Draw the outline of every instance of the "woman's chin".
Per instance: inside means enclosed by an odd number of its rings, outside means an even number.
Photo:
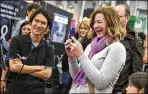
[[[105,35],[100,34],[96,36],[99,38],[101,38]]]

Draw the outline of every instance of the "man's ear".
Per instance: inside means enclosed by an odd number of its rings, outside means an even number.
[[[129,21],[130,17],[131,16],[125,16],[127,17],[127,21]]]
[[[48,26],[46,30],[44,33],[45,34],[47,34],[49,31],[50,30]]]

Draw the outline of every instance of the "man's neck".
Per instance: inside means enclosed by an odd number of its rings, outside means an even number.
[[[40,42],[42,38],[42,36],[36,36],[35,34],[31,33],[30,34],[30,38],[31,36],[32,43],[37,44],[35,46],[39,45]]]
[[[123,32],[125,33],[125,37],[127,34],[127,30],[126,25],[124,28],[123,26]]]

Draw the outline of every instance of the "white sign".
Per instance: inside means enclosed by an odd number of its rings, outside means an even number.
[[[61,15],[55,13],[54,21],[65,24],[67,25],[68,23],[68,17]]]

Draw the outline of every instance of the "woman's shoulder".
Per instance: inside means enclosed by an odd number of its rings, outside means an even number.
[[[119,49],[120,50],[125,50],[125,49],[124,45],[120,42],[113,42],[113,43],[109,45],[109,49],[110,48],[117,50]]]
[[[124,45],[120,42],[114,42],[109,46],[114,47],[124,47]]]

